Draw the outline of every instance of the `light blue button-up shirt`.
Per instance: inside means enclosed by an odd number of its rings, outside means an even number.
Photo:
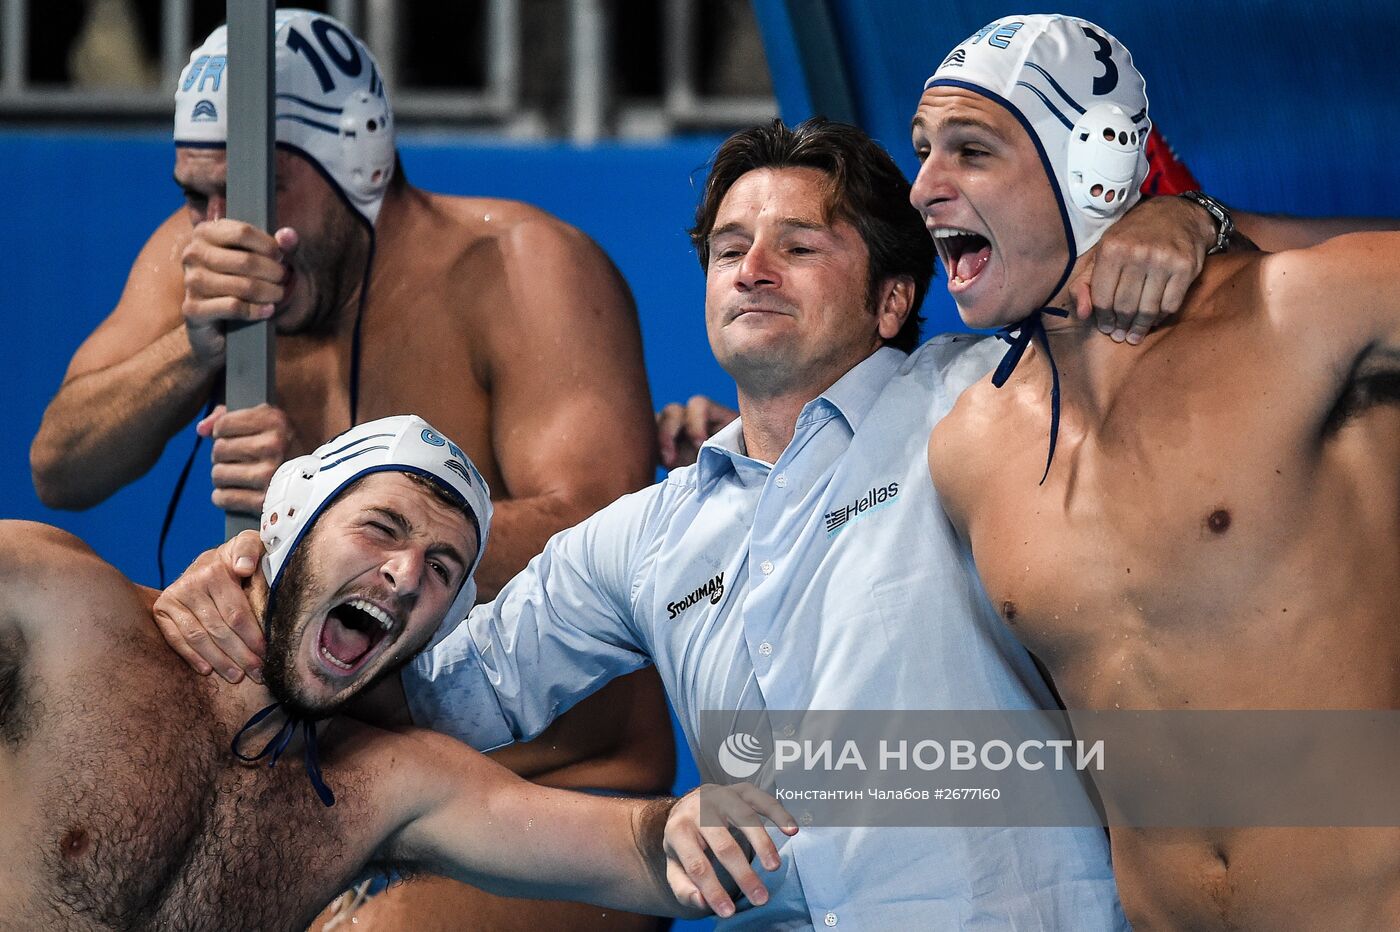
[[[963,389],[990,370],[1001,350],[994,341],[949,335],[933,339],[911,355],[881,348],[802,409],[792,441],[772,466],[745,455],[737,421],[703,445],[696,466],[674,470],[664,482],[623,498],[553,540],[490,604],[477,607],[457,631],[404,672],[414,720],[485,750],[538,735],[557,715],[614,677],[654,662],[696,755],[701,710],[1050,708],[1054,701],[1030,659],[992,609],[931,485],[926,454],[929,433]],[[1104,832],[1096,828],[857,828],[813,826],[790,838],[775,833],[784,866],[764,879],[773,897],[764,907],[741,910],[724,928],[1100,930],[1126,928],[1112,878]],[[882,488],[885,501],[860,509],[861,499]]]

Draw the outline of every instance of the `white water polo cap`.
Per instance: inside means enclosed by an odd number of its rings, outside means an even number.
[[[373,228],[395,167],[395,137],[393,117],[379,67],[367,47],[334,18],[310,10],[277,10],[274,20],[275,97],[274,109],[276,144],[306,157],[332,185],[352,209]],[[180,78],[175,97],[174,142],[179,146],[223,148],[228,140],[227,84],[228,74],[227,26],[220,26],[194,51]]]
[[[984,27],[951,51],[923,87],[960,87],[986,97],[1006,108],[1025,128],[1036,145],[1058,200],[1070,253],[1066,277],[1076,258],[1088,251],[1119,216],[1138,201],[1148,166],[1145,151],[1150,125],[1144,80],[1127,49],[1115,37],[1088,21],[1057,14],[1007,15]]]
[[[475,602],[476,588],[474,574],[486,549],[492,512],[489,488],[479,472],[462,450],[418,416],[402,415],[384,418],[357,425],[309,454],[282,463],[269,484],[259,530],[265,551],[261,567],[274,597],[287,561],[325,508],[356,479],[377,472],[403,472],[423,476],[433,481],[464,506],[471,515],[478,534],[477,553],[448,612],[428,646],[436,645],[464,619]]]

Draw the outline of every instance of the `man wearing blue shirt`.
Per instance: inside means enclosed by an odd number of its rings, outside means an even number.
[[[485,750],[534,736],[571,705],[617,675],[655,663],[695,753],[702,710],[809,709],[1031,709],[1055,705],[1043,679],[991,608],[939,506],[926,466],[926,437],[963,389],[988,371],[1000,353],[996,343],[963,336],[939,337],[918,349],[918,309],[932,273],[933,244],[908,202],[909,185],[885,152],[854,128],[812,120],[791,130],[779,122],[734,135],[718,151],[693,234],[707,278],[706,323],[715,355],[736,380],[742,418],[704,445],[698,463],[560,533],[498,597],[405,671],[403,685],[414,720]],[[1094,828],[857,828],[807,825],[792,838],[777,836],[783,865],[764,880],[772,897],[762,906],[717,907],[732,928],[1124,929],[1103,832]],[[692,821],[667,829],[674,861],[690,866],[715,837]],[[209,630],[214,639],[237,636],[236,627]],[[858,507],[874,490],[882,507]],[[241,540],[218,557],[231,565]]]

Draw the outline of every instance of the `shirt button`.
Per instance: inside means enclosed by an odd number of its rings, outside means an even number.
[[[774,565],[771,561],[765,560],[760,565],[761,572],[765,575],[771,575],[774,570]]]
[[[780,488],[785,488],[787,484],[787,480],[785,474],[778,474],[775,478],[775,484]]]
[[[838,916],[833,912],[826,912],[824,919],[825,925],[832,928],[838,924]]]
[[[758,648],[759,653],[764,656],[770,656],[773,650],[772,644],[766,641],[760,644]]]

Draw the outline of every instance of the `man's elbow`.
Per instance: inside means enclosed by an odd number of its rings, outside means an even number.
[[[52,437],[52,432],[41,428],[30,447],[30,466],[33,485],[40,502],[48,508],[73,511],[83,510],[97,505],[110,494],[81,481],[81,477],[74,474],[73,459],[64,447]]]

